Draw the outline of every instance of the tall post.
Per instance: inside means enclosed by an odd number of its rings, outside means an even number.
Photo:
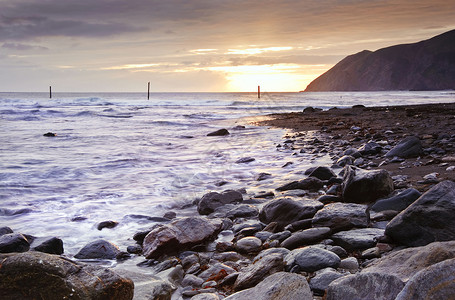
[[[150,82],[148,82],[148,89],[147,96],[147,100],[149,100],[150,96]]]
[[[258,84],[258,100],[261,96],[260,95],[260,87]]]
[[[53,87],[49,86],[49,97],[51,100],[52,96],[52,88]]]

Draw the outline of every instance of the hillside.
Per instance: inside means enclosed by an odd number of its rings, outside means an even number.
[[[455,89],[455,29],[427,40],[411,44],[402,44],[380,49],[374,52],[366,50],[346,57],[329,70],[317,78],[308,85],[304,92],[325,91],[373,91],[396,90],[436,90]]]

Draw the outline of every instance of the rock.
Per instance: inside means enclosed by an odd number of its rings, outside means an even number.
[[[245,204],[237,206],[233,209],[229,210],[226,214],[226,217],[231,219],[242,218],[247,218],[256,217],[259,213],[258,209],[254,206]]]
[[[344,151],[343,155],[352,156],[354,158],[360,158],[362,155],[357,149],[353,148],[349,148]]]
[[[253,259],[253,263],[261,259],[266,256],[277,253],[283,256],[284,257],[290,253],[290,250],[283,248],[277,247],[279,248],[272,248],[266,249],[262,251]]]
[[[160,300],[171,300],[172,295],[175,289],[173,288],[172,284],[165,280],[160,279],[155,277],[148,282],[147,283],[148,292],[147,295],[147,299]]]
[[[237,241],[235,245],[235,247],[238,252],[245,253],[253,253],[257,252],[261,250],[262,243],[261,240],[255,237],[246,237]]]
[[[256,285],[264,278],[274,273],[279,272],[284,270],[283,255],[279,253],[275,253],[263,257],[255,262],[255,263],[250,265],[240,273],[234,285],[234,290],[240,290],[252,287]]]
[[[353,165],[355,158],[349,155],[345,155],[341,157],[335,163],[341,167],[343,167],[347,165]]]
[[[16,233],[8,233],[1,236],[0,237],[0,253],[22,252],[27,252],[30,248],[30,244],[28,240],[22,234]]]
[[[386,235],[391,237],[397,243],[409,246],[420,246],[428,244],[435,241],[446,241],[455,239],[455,204],[455,182],[451,181],[444,181],[431,188],[412,204],[389,222],[386,228]]]
[[[144,255],[147,259],[156,258],[164,254],[169,254],[189,249],[194,246],[205,243],[215,237],[222,230],[222,221],[218,219],[207,220],[207,219],[199,217],[189,217],[187,218],[177,219],[170,223],[154,229],[145,238],[143,244],[143,249]]]
[[[142,247],[138,245],[131,245],[133,246],[128,246],[127,248],[127,252],[133,254],[141,254],[142,252]]]
[[[339,267],[340,269],[344,269],[355,272],[359,269],[359,265],[358,260],[354,257],[347,257],[349,258],[342,259],[340,264]]]
[[[344,180],[342,186],[342,191],[344,202],[361,203],[371,203],[378,199],[389,195],[394,190],[393,181],[388,172],[382,169],[369,171],[359,169],[351,166],[344,167]]]
[[[307,219],[313,217],[316,212],[324,206],[321,202],[307,200],[303,201],[295,201],[289,198],[280,198],[271,201],[264,205],[260,211],[259,216],[259,220],[267,224],[272,222],[276,222],[280,228],[284,228],[287,225],[295,222],[301,220]]]
[[[396,298],[396,300],[414,300],[437,299],[453,299],[455,287],[455,276],[453,271],[455,268],[455,259],[449,259],[422,270],[415,275],[408,281],[403,289]]]
[[[44,134],[43,135],[43,136],[48,137],[56,137],[57,135],[57,134],[52,132],[48,132]]]
[[[218,300],[220,299],[217,294],[213,293],[203,293],[196,295],[191,298],[191,300]]]
[[[292,299],[307,300],[312,300],[313,298],[312,293],[305,277],[301,275],[284,272],[278,272],[266,278],[255,287],[238,292],[224,299],[227,300],[249,300],[253,299],[270,300],[288,300]]]
[[[314,277],[310,279],[309,284],[310,287],[314,294],[319,295],[324,295],[326,290],[327,290],[330,283],[339,278],[346,276],[346,274],[342,274],[331,268],[327,268],[319,271],[318,271]]]
[[[103,239],[99,239],[88,244],[81,249],[74,257],[78,259],[115,259],[120,252],[117,246]]]
[[[177,215],[176,212],[170,211],[166,212],[163,216],[163,217],[172,220],[170,219],[175,219]]]
[[[109,220],[110,221],[105,221],[101,222],[97,225],[97,229],[100,230],[102,230],[104,228],[115,228],[118,224],[118,222]]]
[[[333,232],[337,232],[343,230],[347,230],[355,227],[359,228],[367,227],[368,223],[368,217],[366,211],[367,207],[366,205],[350,203],[333,203],[326,205],[320,210],[315,214],[312,221],[313,227],[329,227]]]
[[[228,130],[226,129],[219,129],[219,130],[212,132],[206,135],[209,136],[223,136],[228,135],[230,134]]]
[[[316,168],[309,174],[309,177],[315,177],[321,180],[328,180],[333,177],[336,177],[335,173],[329,168],[328,167],[320,166]]]
[[[354,299],[359,300],[370,300],[374,299],[389,300],[394,300],[405,284],[400,279],[393,275],[376,273],[371,273],[367,274],[363,274],[349,275],[338,279],[334,281],[329,285],[326,300],[350,300]]]
[[[0,227],[0,236],[7,234],[13,233],[13,231],[10,227],[4,226],[6,227]]]
[[[389,151],[386,153],[386,157],[398,157],[405,158],[416,157],[422,154],[423,154],[423,148],[419,138],[415,136],[408,136],[402,140],[394,147]]]
[[[291,236],[293,234],[289,231],[285,231],[287,230],[280,232],[272,234],[268,239],[270,241],[275,240],[279,242],[280,243]]]
[[[315,177],[308,177],[308,178],[298,181],[294,181],[277,188],[276,190],[281,191],[293,190],[300,189],[302,190],[317,191],[323,187],[324,183],[319,179]]]
[[[299,220],[292,223],[286,226],[284,229],[293,232],[300,230],[307,229],[311,227],[312,223],[312,219],[305,219],[303,220]]]
[[[332,252],[318,247],[312,246],[296,249],[292,251],[285,258],[285,267],[287,271],[296,272],[312,272],[329,267],[336,268],[339,266],[341,260],[336,254]]]
[[[358,152],[362,155],[374,155],[380,153],[382,150],[382,148],[378,143],[374,142],[370,142],[363,144],[358,150]]]
[[[367,259],[378,258],[381,256],[380,251],[378,247],[372,247],[374,248],[370,248],[363,251],[362,252],[360,256],[363,259]]]
[[[256,160],[254,159],[256,158],[250,157],[246,157],[238,159],[235,163],[239,163],[237,164],[244,163],[248,163]]]
[[[87,265],[78,263],[56,255],[52,255],[40,252],[31,251],[26,253],[14,254],[0,254],[0,261],[2,261],[2,266],[0,269],[0,299],[37,299],[68,299],[70,295],[72,299],[111,299],[128,300],[133,298],[133,292],[134,286],[132,281],[126,278],[120,276],[112,270],[93,265]]]
[[[366,249],[375,246],[378,238],[384,235],[384,230],[376,228],[363,228],[359,229],[355,229],[347,231],[342,231],[335,234],[330,237],[338,245],[349,251],[362,249]]]
[[[194,287],[195,288],[201,287],[204,281],[204,279],[203,279],[191,274],[186,274],[184,278],[183,279],[182,283],[181,283],[183,287],[188,286]]]
[[[377,212],[389,210],[400,211],[404,210],[406,208],[421,196],[421,193],[417,190],[413,188],[409,188],[392,197],[378,200],[371,206],[371,210]]]
[[[42,243],[34,248],[34,250],[46,253],[52,254],[56,254],[58,255],[63,254],[64,250],[63,245],[63,241],[57,237],[53,237],[53,238],[47,240]]]
[[[224,205],[229,204],[239,203],[243,201],[243,197],[241,193],[237,191],[231,190],[227,190],[221,193],[211,192],[204,195],[201,199],[198,204],[198,210],[199,214],[203,215],[207,215],[215,211],[215,209]]]
[[[266,180],[267,179],[271,177],[272,175],[269,173],[262,172],[264,173],[259,173],[255,178],[255,180],[260,181]]]
[[[312,228],[297,232],[293,234],[288,238],[281,243],[281,247],[283,247],[291,250],[299,247],[304,246],[320,241],[329,236],[331,232],[330,228],[326,227],[321,227],[317,228]]]
[[[198,277],[203,279],[205,281],[209,281],[214,280],[218,281],[223,278],[230,274],[232,274],[236,272],[236,270],[222,263],[216,263],[201,273]]]
[[[396,276],[404,282],[406,282],[418,272],[430,266],[446,260],[455,258],[455,241],[451,241],[447,242],[436,242],[420,247],[409,248],[396,251],[388,254],[370,264],[368,267],[363,269],[361,273],[378,273],[391,274]]]

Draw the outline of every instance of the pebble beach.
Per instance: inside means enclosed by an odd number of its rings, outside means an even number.
[[[169,210],[155,219],[156,225],[144,228],[128,238],[132,243],[125,249],[121,249],[108,240],[100,239],[81,246],[75,257],[65,257],[62,239],[38,240],[24,232],[17,232],[7,226],[0,228],[0,257],[3,266],[0,270],[0,298],[5,299],[34,298],[33,293],[39,290],[44,299],[60,299],[60,294],[72,299],[252,299],[426,299],[450,299],[455,281],[450,271],[455,267],[455,224],[452,218],[455,208],[455,103],[394,106],[372,106],[356,105],[352,107],[323,109],[308,107],[298,112],[273,114],[252,120],[240,119],[238,128],[228,127],[207,132],[207,138],[225,138],[250,125],[284,129],[285,133],[273,146],[278,150],[314,158],[327,157],[326,162],[301,171],[301,178],[277,185],[270,189],[251,193],[247,181],[243,189],[221,189],[205,193],[190,203]],[[119,268],[107,268],[103,262],[116,260],[120,264],[138,260],[142,272]],[[97,224],[98,230],[116,230],[119,221],[107,219]],[[265,171],[258,174],[250,184],[268,180],[278,175]],[[57,274],[62,287],[53,291],[46,287]],[[244,156],[234,163],[246,166],[260,158]],[[91,274],[97,276],[104,284],[93,285]],[[283,165],[283,169],[295,167],[291,163]],[[32,288],[23,288],[25,279]]]

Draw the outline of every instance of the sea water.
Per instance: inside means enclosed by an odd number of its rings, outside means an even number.
[[[305,170],[312,166],[332,163],[326,155],[318,157],[278,146],[286,130],[251,125],[271,113],[298,112],[309,106],[327,109],[334,107],[348,107],[359,104],[370,106],[451,102],[455,101],[455,93],[448,91],[435,92],[295,93],[264,93],[260,99],[253,93],[152,93],[149,101],[143,93],[56,93],[51,100],[45,93],[0,93],[0,226],[9,226],[16,232],[42,237],[60,237],[64,242],[65,254],[71,257],[88,242],[102,238],[117,244],[122,251],[134,243],[132,236],[137,232],[151,227],[168,211],[174,211],[180,216],[197,214],[192,202],[208,192],[229,189],[246,189],[246,198],[263,191],[272,191],[281,184],[302,178]],[[97,223],[108,220],[119,222],[117,228],[98,230]],[[221,128],[229,129],[231,135],[211,138],[207,134]],[[258,181],[254,178],[261,172],[273,174],[268,180]],[[253,162],[240,164],[235,161],[247,157],[255,158]],[[42,136],[48,132],[57,133],[55,137]],[[282,168],[287,162],[292,162],[292,168]]]

